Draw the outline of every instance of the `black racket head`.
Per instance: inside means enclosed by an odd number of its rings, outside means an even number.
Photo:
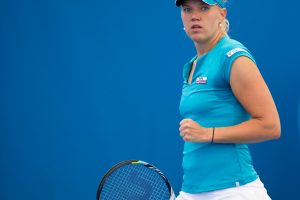
[[[174,199],[174,193],[172,188],[167,178],[163,174],[162,172],[152,165],[143,161],[137,160],[128,160],[119,163],[111,168],[105,175],[102,179],[98,188],[97,195],[97,200],[167,200]]]

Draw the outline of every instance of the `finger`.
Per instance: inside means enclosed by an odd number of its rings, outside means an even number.
[[[189,132],[190,126],[189,124],[184,124],[180,126],[179,129],[180,132],[186,132],[187,134],[188,130]]]
[[[179,132],[181,137],[185,136],[183,135],[185,134],[181,131]]]
[[[187,123],[180,125],[179,130],[181,131],[189,128],[191,126]]]
[[[190,141],[190,136],[189,135],[185,135],[183,138],[183,140],[187,142]]]
[[[181,120],[180,125],[184,124],[193,120],[190,119],[188,118]]]
[[[185,119],[181,120],[179,124],[180,124],[180,127],[183,123],[184,124]]]
[[[180,124],[180,128],[183,129],[185,129],[191,127],[191,125],[190,121],[186,120],[188,121],[185,121]]]
[[[182,132],[183,131],[183,127],[181,125],[178,130],[180,131],[178,132]]]
[[[183,130],[180,131],[180,136],[183,137],[187,134],[187,131]]]

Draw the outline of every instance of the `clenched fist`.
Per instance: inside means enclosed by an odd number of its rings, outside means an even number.
[[[192,119],[183,119],[180,123],[180,129],[179,127],[180,135],[184,141],[193,142],[202,142],[200,143],[211,142],[212,140],[213,132],[213,128],[207,128],[203,127]]]

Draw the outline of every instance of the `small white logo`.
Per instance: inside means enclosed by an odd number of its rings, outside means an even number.
[[[207,82],[207,77],[203,76],[199,76],[201,77],[197,77],[196,82],[196,84],[206,84]]]
[[[248,52],[244,49],[240,48],[237,48],[233,49],[227,53],[227,56],[230,57],[236,53],[239,52],[243,51],[244,52]]]

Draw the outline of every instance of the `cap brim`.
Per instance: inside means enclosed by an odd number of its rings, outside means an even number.
[[[200,0],[209,5],[216,5],[217,3],[215,1],[205,0]],[[176,0],[176,6],[179,7],[182,5],[183,0]]]

